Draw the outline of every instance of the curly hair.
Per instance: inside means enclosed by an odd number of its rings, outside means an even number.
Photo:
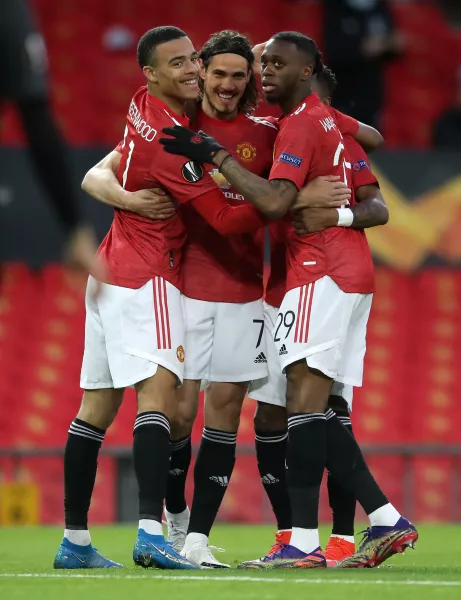
[[[200,51],[199,56],[206,70],[207,69],[213,57],[217,55],[227,53],[240,55],[247,60],[249,71],[249,79],[244,92],[239,102],[238,107],[239,113],[252,113],[256,108],[258,100],[258,91],[256,79],[253,69],[254,57],[250,43],[248,39],[236,31],[228,30],[223,31],[212,34]],[[199,84],[202,97],[204,92],[204,81],[199,77]]]

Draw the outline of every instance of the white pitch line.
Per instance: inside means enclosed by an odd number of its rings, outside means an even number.
[[[298,579],[267,577],[235,576],[207,576],[185,575],[181,576],[169,575],[136,575],[105,574],[77,573],[0,573],[0,578],[33,578],[56,579],[104,579],[111,580],[116,579],[120,580],[125,579],[135,580],[144,579],[153,579],[177,581],[197,581],[206,582],[225,581],[240,582],[279,583],[286,584],[290,583],[303,584],[341,584],[362,585],[364,584],[385,585],[421,586],[448,587],[461,587],[461,581],[442,581],[420,580],[369,580],[331,579],[327,578],[323,579]]]

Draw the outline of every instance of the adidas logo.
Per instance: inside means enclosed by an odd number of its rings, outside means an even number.
[[[280,349],[279,351],[279,355],[283,355],[288,354],[285,344],[283,344]]]
[[[279,479],[275,478],[272,474],[268,473],[261,478],[262,483],[266,485],[271,484],[278,483],[279,481]]]
[[[177,468],[169,470],[169,474],[173,476],[178,476],[184,473],[184,470]]]
[[[216,482],[223,487],[227,487],[229,483],[229,480],[227,476],[211,476],[208,478],[212,481]]]
[[[256,358],[254,361],[256,363],[267,363],[267,360],[264,353],[262,351]]]

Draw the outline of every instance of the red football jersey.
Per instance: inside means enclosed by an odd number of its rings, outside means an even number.
[[[285,223],[280,221],[271,224],[269,229],[271,249],[270,273],[266,288],[265,299],[268,304],[277,308],[281,305],[286,289],[286,274],[287,268],[285,236],[286,232]],[[372,172],[366,153],[353,137],[348,135],[343,138],[347,154],[350,161],[352,177],[351,183],[354,192],[361,186],[372,184],[378,184],[378,181]],[[357,262],[361,264],[366,262],[368,266],[370,277],[373,278],[373,263],[371,254],[364,230],[352,230],[358,232],[348,249],[348,260]],[[374,291],[374,282],[368,291]]]
[[[263,291],[263,254],[254,234],[242,234],[229,237],[224,237],[217,233],[190,205],[182,207],[182,213],[188,236],[183,259],[182,290],[185,295],[198,300],[242,303],[254,301],[262,297]],[[264,119],[241,114],[231,121],[223,121],[208,117],[203,111],[199,110],[193,123],[194,130],[202,130],[214,137],[246,168],[252,172],[263,177],[268,177],[272,163],[273,145],[279,129],[272,123]],[[207,169],[224,194],[230,204],[236,206],[249,203],[232,187],[218,170],[209,165]]]
[[[345,151],[344,140],[328,108],[323,105],[315,93],[303,100],[292,113],[279,122],[280,131],[275,144],[274,161],[269,180],[282,179],[290,180],[299,189],[318,176],[337,175],[350,185],[351,179],[350,161]],[[330,276],[343,291],[351,293],[370,293],[374,287],[373,270],[366,259],[355,256],[355,247],[361,243],[362,232],[350,228],[340,227],[329,228],[321,232],[303,236],[296,235],[289,216],[286,220],[287,258],[287,290],[311,283],[326,275]],[[350,205],[356,204],[353,192]]]

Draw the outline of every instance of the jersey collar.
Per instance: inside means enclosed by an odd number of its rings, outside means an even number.
[[[185,114],[179,115],[173,111],[171,109],[165,102],[158,98],[148,93],[147,94],[147,100],[150,105],[154,106],[158,109],[165,113],[171,119],[174,124],[176,124],[187,127],[189,126],[189,118]]]

